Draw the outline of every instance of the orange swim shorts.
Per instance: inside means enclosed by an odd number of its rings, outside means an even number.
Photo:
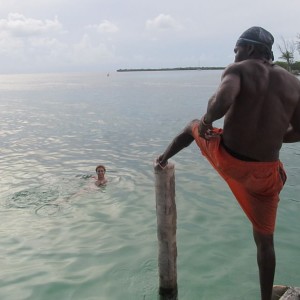
[[[195,140],[202,153],[208,160],[211,164],[227,183],[240,205],[251,222],[255,230],[264,234],[272,234],[275,228],[276,216],[279,199],[279,194],[282,189],[286,179],[286,175],[282,164],[279,160],[274,162],[256,162],[239,160],[228,153],[221,144],[221,139],[222,129],[214,128],[216,135],[208,140],[200,137],[198,131],[198,124],[195,124],[192,130]]]

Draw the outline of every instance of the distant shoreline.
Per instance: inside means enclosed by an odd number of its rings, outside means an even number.
[[[223,70],[226,68],[224,67],[179,67],[175,68],[150,68],[142,69],[144,68],[138,69],[118,69],[117,72],[139,72],[158,71],[176,71],[195,70]]]

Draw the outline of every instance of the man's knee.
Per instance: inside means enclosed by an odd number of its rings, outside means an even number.
[[[269,249],[274,247],[274,235],[272,234],[266,234],[259,232],[254,229],[253,230],[253,234],[255,242],[258,248],[263,251],[265,250],[269,250]]]

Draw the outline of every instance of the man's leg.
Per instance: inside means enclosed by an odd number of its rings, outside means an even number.
[[[254,238],[257,248],[257,259],[259,270],[260,283],[261,293],[261,300],[271,300],[276,263],[275,252],[274,247],[273,234],[264,234],[260,233],[253,229],[253,234]]]

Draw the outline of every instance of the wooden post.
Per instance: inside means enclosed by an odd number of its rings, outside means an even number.
[[[175,169],[174,164],[168,162],[168,165],[163,169],[156,165],[154,166],[155,176],[156,204],[157,224],[158,250],[159,285],[159,294],[164,297],[172,297],[172,299],[177,299],[177,267],[176,263],[177,259],[176,230],[176,222],[177,216],[175,198]]]

